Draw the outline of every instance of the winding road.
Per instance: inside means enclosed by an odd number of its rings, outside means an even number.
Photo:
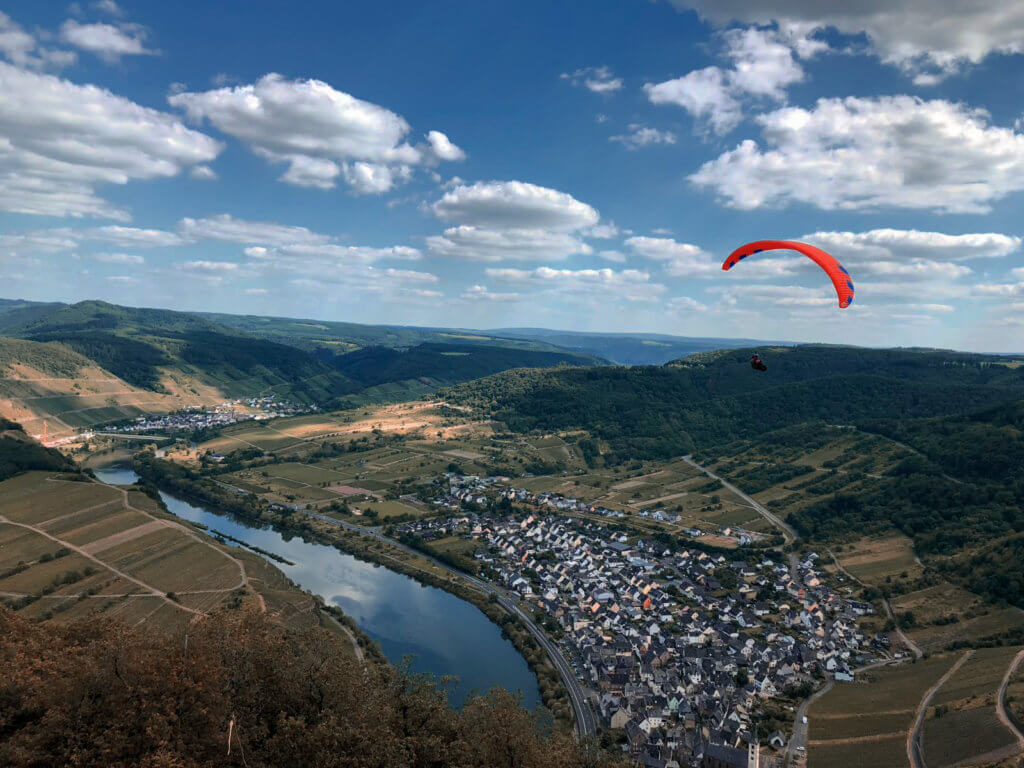
[[[691,455],[683,456],[683,460],[709,477],[722,483],[723,486],[738,496],[771,523],[782,530],[786,543],[792,543],[800,538],[799,534],[789,525],[768,510],[764,506],[729,482],[705,467],[694,461]]]
[[[596,735],[597,729],[595,716],[571,667],[561,650],[534,621],[514,595],[498,586],[458,570],[423,552],[383,535],[379,530],[356,525],[314,512],[303,510],[303,513],[317,519],[377,540],[415,556],[429,560],[432,564],[461,579],[473,587],[489,595],[494,595],[502,608],[519,619],[524,624],[548,655],[559,674],[569,695],[574,714],[576,734],[579,739]]]

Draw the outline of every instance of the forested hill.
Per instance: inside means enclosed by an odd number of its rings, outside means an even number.
[[[769,370],[760,374],[749,367],[750,350],[732,350],[694,355],[661,367],[603,368],[507,372],[445,390],[442,395],[450,401],[476,406],[518,431],[584,428],[607,443],[612,453],[624,458],[665,458],[688,453],[696,448],[752,436],[807,420],[843,424],[870,419],[930,417],[964,413],[1024,395],[1024,369],[1010,366],[1007,358],[939,351],[883,350],[809,345],[760,350]]]
[[[386,346],[374,346],[348,353],[356,345],[327,343],[304,337],[284,343],[244,330],[223,325],[206,316],[166,310],[125,307],[98,301],[87,301],[71,305],[6,301],[0,305],[0,337],[13,337],[20,341],[0,343],[0,363],[37,362],[37,371],[54,368],[39,359],[52,352],[66,362],[77,359],[77,368],[91,362],[137,388],[168,394],[206,392],[211,397],[237,397],[271,393],[289,401],[331,407],[346,404],[345,398],[375,387],[384,389],[360,396],[371,399],[407,399],[429,393],[438,387],[521,366],[592,365],[605,362],[593,357],[539,343],[466,338],[459,342],[454,336],[446,343],[425,343],[397,349]],[[312,324],[268,319],[283,339],[298,327]],[[390,341],[419,338],[413,332]],[[59,341],[45,348],[38,344]],[[61,368],[72,371],[70,363]]]
[[[410,379],[425,378],[442,383],[454,383],[482,377],[512,368],[538,368],[562,365],[595,365],[602,362],[593,357],[565,351],[546,351],[510,348],[478,344],[450,344],[424,343],[403,351],[384,347],[371,347],[342,355],[320,357],[348,377],[365,387]]]

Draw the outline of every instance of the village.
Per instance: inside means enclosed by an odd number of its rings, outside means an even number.
[[[780,764],[788,744],[788,723],[764,718],[765,704],[786,693],[804,696],[822,679],[853,681],[853,668],[874,660],[887,643],[858,629],[857,618],[874,612],[871,605],[840,596],[825,583],[814,552],[800,558],[768,550],[733,558],[720,550],[682,547],[651,537],[639,539],[618,522],[624,513],[598,509],[609,523],[571,516],[581,501],[537,497],[503,485],[500,478],[470,478],[448,473],[434,504],[443,508],[457,501],[463,513],[403,523],[396,532],[428,542],[453,536],[473,541],[480,574],[515,594],[541,617],[540,621],[566,652],[603,728],[616,736],[641,766],[743,766]],[[766,721],[775,726],[769,732],[757,731]],[[758,741],[767,745],[758,757]]]
[[[226,426],[244,421],[262,421],[314,412],[319,409],[315,406],[306,406],[279,400],[274,395],[235,399],[212,406],[192,406],[169,414],[137,417],[133,420],[95,428],[95,432],[134,434],[156,432],[174,433],[195,431]]]

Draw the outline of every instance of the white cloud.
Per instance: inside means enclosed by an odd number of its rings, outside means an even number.
[[[252,84],[218,88],[210,91],[177,93],[168,97],[169,104],[183,109],[193,121],[207,120],[220,130],[249,144],[256,153],[273,162],[287,162],[289,167],[280,179],[288,183],[323,188],[333,187],[339,174],[359,193],[374,193],[385,191],[409,176],[413,165],[433,165],[441,160],[460,159],[465,154],[442,133],[435,131],[428,132],[426,145],[414,146],[406,141],[411,127],[401,116],[386,108],[357,98],[318,80],[289,80],[272,72]]]
[[[623,78],[618,77],[606,66],[590,67],[578,69],[570,73],[564,73],[560,75],[561,79],[569,81],[573,86],[585,88],[595,93],[606,94],[613,93],[624,88]]]
[[[124,253],[102,253],[94,255],[96,260],[104,263],[125,264],[142,264],[146,261],[142,256]]]
[[[1018,283],[983,283],[974,285],[973,290],[977,295],[992,297],[1007,297],[1024,296],[1024,282]]]
[[[804,0],[670,0],[677,8],[694,9],[714,23],[723,26],[733,21],[755,24],[777,22],[783,30],[796,30],[805,37],[812,30],[832,27],[847,35],[866,34],[874,50],[883,61],[899,66],[919,78],[919,84],[932,84],[967,63],[978,63],[993,52],[1024,53],[1024,5],[1002,0],[975,0],[968,2],[953,0],[893,0],[889,2],[808,2]]]
[[[459,147],[452,143],[446,134],[436,130],[430,130],[427,135],[428,144],[431,151],[438,161],[460,161],[465,159],[466,153]]]
[[[63,41],[80,49],[92,53],[109,62],[117,62],[121,56],[132,55],[152,55],[157,52],[145,48],[144,42],[148,32],[140,25],[128,24],[113,25],[104,23],[93,23],[83,24],[69,18],[61,27],[60,36]]]
[[[264,288],[249,288],[244,291],[246,295],[266,295],[268,292],[268,290]]]
[[[520,298],[520,294],[516,293],[498,293],[490,291],[483,285],[472,285],[463,291],[460,298],[471,301],[504,302],[515,301]]]
[[[422,255],[418,249],[402,246],[397,246],[380,248],[356,246],[347,246],[331,243],[325,244],[302,244],[286,245],[270,250],[263,248],[246,248],[244,252],[247,256],[261,260],[273,260],[281,262],[288,259],[302,259],[319,262],[327,266],[345,264],[371,264],[378,261],[391,259],[409,261],[421,260]]]
[[[842,261],[855,263],[866,260],[889,260],[913,258],[925,258],[935,261],[964,261],[981,258],[1002,258],[1018,250],[1021,244],[1020,237],[996,233],[974,233],[953,235],[930,231],[902,230],[887,228],[855,233],[847,231],[820,231],[805,235],[800,238],[827,250]]]
[[[96,86],[75,84],[55,76],[26,71],[0,62],[0,210],[49,216],[100,217],[128,220],[128,212],[98,197],[93,190],[97,184],[124,184],[132,180],[175,176],[189,166],[210,162],[220,151],[221,145],[211,137],[185,127],[176,117],[138,104]]]
[[[363,194],[378,194],[386,192],[395,186],[397,182],[406,180],[411,177],[412,169],[406,165],[390,166],[382,164],[359,161],[352,163],[345,164],[343,171],[345,180],[355,192]]]
[[[36,37],[26,31],[16,22],[0,10],[0,55],[6,58],[19,67],[35,69],[61,68],[76,62],[77,56],[74,52],[46,48],[40,45]]]
[[[597,253],[598,257],[606,261],[614,263],[626,263],[626,255],[616,250],[602,250]]]
[[[671,104],[683,107],[696,119],[706,124],[715,133],[722,135],[733,129],[741,121],[743,100],[755,98],[785,101],[787,87],[804,79],[804,71],[796,59],[797,55],[812,55],[819,50],[807,38],[788,35],[775,29],[748,28],[727,30],[720,35],[726,57],[732,65],[727,69],[714,66],[692,71],[681,77],[655,84],[645,84],[644,89],[653,104]]]
[[[259,244],[277,246],[326,244],[331,240],[328,236],[314,232],[304,227],[285,225],[269,222],[251,221],[234,218],[227,213],[199,219],[185,218],[179,223],[179,230],[183,236],[191,240],[200,240],[205,239],[248,244]]]
[[[611,299],[620,299],[628,301],[643,301],[652,299],[666,290],[665,286],[650,282],[650,273],[632,269],[617,271],[608,268],[598,269],[556,269],[549,267],[539,267],[532,270],[504,268],[489,268],[484,271],[490,279],[539,289],[543,292],[583,301],[597,301]]]
[[[955,280],[971,274],[970,268],[958,264],[922,259],[917,259],[909,261],[869,261],[860,265],[860,273],[883,276],[900,276],[911,280],[928,281],[944,281]]]
[[[635,236],[626,240],[625,244],[637,255],[656,261],[663,262],[666,273],[678,277],[707,276],[720,271],[720,265],[704,250],[698,246],[686,243],[680,243],[670,238],[655,238],[643,236]]]
[[[820,99],[813,109],[784,108],[759,116],[767,149],[748,139],[701,168],[689,178],[697,186],[714,189],[731,208],[750,209],[800,202],[828,210],[854,210],[890,207],[963,213],[986,213],[992,202],[1024,187],[1024,136],[1005,128],[989,125],[987,113],[942,100],[924,101],[903,95],[872,98]]]
[[[35,232],[23,233],[0,234],[0,255],[8,256],[35,253],[57,253],[74,249],[78,244],[77,240],[73,238],[69,230],[43,230]]]
[[[129,276],[117,275],[119,276],[110,276],[104,279],[109,282],[127,285],[137,285],[141,283],[141,280],[137,278]]]
[[[181,264],[181,268],[190,272],[196,272],[206,274],[220,274],[237,272],[241,266],[235,262],[223,262],[204,260],[194,260],[185,262]]]
[[[619,236],[620,231],[613,221],[601,223],[591,227],[583,233],[587,237],[601,239],[612,239]]]
[[[444,220],[493,229],[543,229],[566,232],[593,226],[598,223],[599,215],[595,209],[564,192],[520,181],[493,181],[459,186],[449,191],[431,207],[436,216]]]
[[[702,312],[708,309],[706,305],[690,297],[683,296],[670,298],[667,302],[667,307],[670,312],[691,312],[695,311]]]
[[[113,0],[98,0],[93,3],[93,7],[100,11],[107,13],[114,16],[120,17],[124,15],[123,9]]]
[[[218,177],[217,173],[210,167],[206,165],[196,165],[190,171],[190,176],[195,179],[206,180],[216,180]]]
[[[717,67],[709,67],[693,71],[681,77],[655,84],[645,84],[644,88],[650,101],[657,105],[673,104],[684,108],[696,119],[706,121],[712,131],[718,134],[725,134],[734,128],[742,118],[742,107],[740,101],[733,96],[725,72]]]
[[[73,236],[88,240],[95,240],[112,243],[127,247],[164,247],[185,245],[187,241],[175,233],[156,229],[146,229],[116,225],[112,225],[81,230],[66,230]]]
[[[495,262],[507,260],[560,260],[575,254],[589,254],[593,249],[573,234],[539,229],[509,229],[503,230],[485,229],[468,225],[447,228],[443,234],[426,238],[428,247],[435,256],[482,262]]]
[[[621,143],[628,150],[635,150],[657,144],[666,144],[671,145],[676,143],[676,137],[674,133],[634,123],[628,126],[629,133],[609,137],[609,141]]]

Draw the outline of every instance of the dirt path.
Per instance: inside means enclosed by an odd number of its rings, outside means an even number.
[[[14,522],[0,515],[0,523],[6,524],[27,529],[79,554],[83,557],[95,563],[102,568],[140,587],[153,596],[159,597],[167,603],[185,611],[198,615],[202,615],[200,612],[176,602],[168,597],[165,593],[99,559],[81,547],[71,544],[48,533],[37,526]]]
[[[1024,650],[1020,650],[1012,660],[1002,680],[997,696],[997,715],[1000,720],[1017,739],[1017,751],[1024,751],[1024,733],[1019,729],[1014,721],[1010,718],[1005,706],[1006,690],[1016,669],[1024,658]]]
[[[925,715],[930,702],[936,693],[973,654],[974,650],[967,650],[955,664],[926,692],[918,706],[913,723],[906,735],[906,747],[907,757],[911,768],[926,768],[921,743],[921,731]]]
[[[341,623],[332,615],[328,613],[322,613],[347,636],[351,643],[356,657],[360,663],[365,663],[364,653],[355,636],[348,627]]]

